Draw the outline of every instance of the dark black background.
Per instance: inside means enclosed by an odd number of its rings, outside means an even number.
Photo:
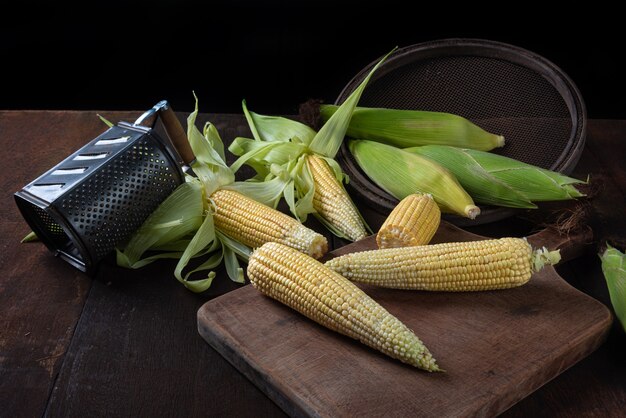
[[[397,45],[401,47],[424,41],[452,37],[469,37],[496,40],[523,47],[546,57],[564,70],[580,88],[591,118],[626,118],[623,54],[626,37],[617,12],[588,2],[585,10],[568,9],[546,12],[547,4],[509,3],[487,8],[474,4],[459,6],[442,2],[426,7],[425,3],[384,1],[372,5],[350,1],[177,1],[124,2],[117,0],[84,3],[51,2],[45,3],[20,2],[15,11],[3,11],[0,17],[1,109],[145,109],[164,97],[171,101],[177,111],[190,111],[193,105],[192,90],[198,94],[202,112],[241,113],[240,102],[245,98],[252,109],[261,113],[288,114],[297,112],[298,104],[312,97],[332,102],[345,84],[364,66]]]

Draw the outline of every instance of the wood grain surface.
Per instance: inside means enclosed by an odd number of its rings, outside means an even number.
[[[0,111],[0,188],[4,205],[0,205],[0,417],[60,416],[65,417],[169,416],[230,416],[281,417],[286,413],[201,338],[197,330],[197,310],[205,302],[239,287],[220,272],[209,292],[199,295],[189,293],[172,277],[173,264],[163,261],[139,270],[121,270],[108,261],[93,280],[53,256],[40,244],[18,244],[28,229],[13,201],[13,193],[105,129],[96,116],[97,112],[113,121],[135,119],[141,112],[90,111]],[[590,120],[586,149],[574,175],[583,178],[590,172],[593,178],[603,177],[602,188],[592,200],[590,225],[597,236],[582,256],[555,268],[571,285],[611,307],[597,256],[597,245],[607,239],[616,244],[626,236],[626,220],[621,209],[626,204],[626,173],[624,166],[626,121]],[[599,349],[503,413],[507,417],[622,417],[626,400],[626,335],[615,323],[607,340]],[[525,235],[553,209],[543,204],[539,211],[525,213],[531,220],[520,217],[468,229],[488,236]],[[215,123],[226,144],[239,135],[249,135],[243,115],[202,114],[199,123],[209,120]],[[358,205],[373,229],[384,220],[363,202]],[[334,249],[346,244],[343,240],[332,238]],[[356,350],[368,349],[346,339]],[[379,360],[387,365],[390,360],[381,355]]]
[[[593,351],[604,341],[613,319],[605,306],[567,284],[550,266],[535,274],[528,284],[518,288],[498,291],[465,293],[425,292],[361,287],[373,298],[418,334],[446,372],[439,374],[428,374],[400,363],[322,327],[248,286],[207,302],[198,312],[198,331],[210,344],[289,414],[295,416],[341,417],[360,416],[492,416],[502,412]],[[480,239],[473,235],[443,222],[432,243]],[[529,242],[548,244],[550,249],[565,245],[565,255],[575,254],[574,249],[586,241],[585,236],[554,242],[545,234],[539,234]],[[373,236],[334,251],[331,256],[377,248]]]
[[[43,245],[18,243],[29,230],[18,211],[12,195],[33,179],[60,161],[103,130],[103,125],[93,113],[82,112],[54,112],[0,112],[1,167],[0,186],[2,201],[0,208],[0,236],[2,240],[0,255],[0,270],[2,274],[0,286],[0,413],[19,412],[18,416],[40,416],[50,395],[91,286],[91,280],[77,270],[53,257]],[[119,113],[119,117],[132,116],[127,113]]]

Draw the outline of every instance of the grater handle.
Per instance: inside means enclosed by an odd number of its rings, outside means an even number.
[[[167,134],[186,165],[191,165],[195,161],[195,156],[190,145],[183,127],[169,104],[166,103],[164,106],[159,109],[159,113]]]

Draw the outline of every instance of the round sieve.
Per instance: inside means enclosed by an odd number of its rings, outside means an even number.
[[[413,45],[398,50],[374,74],[360,99],[359,106],[437,111],[453,113],[464,117],[487,130],[505,137],[506,145],[492,152],[566,174],[570,173],[580,158],[584,144],[586,125],[586,110],[580,93],[569,77],[553,63],[530,51],[504,43],[477,39],[446,39]],[[336,158],[350,178],[349,189],[358,198],[365,200],[377,211],[386,215],[398,203],[396,199],[378,187],[361,171],[344,142]],[[482,214],[473,221],[450,215],[449,220],[459,225],[474,225],[502,219],[515,213],[514,209],[481,206]],[[343,89],[335,103],[340,105],[360,83],[378,61],[376,60],[359,72]]]

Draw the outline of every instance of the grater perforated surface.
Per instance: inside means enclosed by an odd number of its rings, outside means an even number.
[[[124,244],[158,206],[183,180],[182,171],[171,148],[152,130],[144,127],[121,123],[94,139],[15,194],[17,204],[33,230],[50,249],[83,271],[92,272],[97,263],[117,247]]]
[[[59,210],[74,226],[79,233],[94,251],[97,257],[102,257],[136,230],[162,200],[162,195],[171,193],[178,183],[166,161],[166,156],[143,136],[137,143],[104,166],[61,200]]]

